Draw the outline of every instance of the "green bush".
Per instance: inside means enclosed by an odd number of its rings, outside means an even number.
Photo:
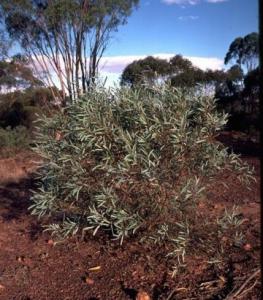
[[[41,87],[43,88],[29,88],[25,90],[17,91],[5,94],[0,94],[0,126],[5,127],[9,126],[13,128],[17,126],[24,126],[32,131],[34,126],[34,122],[36,119],[36,115],[55,113],[56,109],[54,103],[54,99],[50,89]],[[58,96],[59,91],[55,88],[55,92]]]
[[[45,162],[40,171],[41,182],[38,190],[33,193],[31,211],[40,217],[49,214],[59,221],[46,227],[58,237],[64,238],[72,234],[92,230],[95,235],[98,230],[104,230],[122,243],[124,239],[133,236],[158,243],[166,242],[171,246],[169,256],[177,257],[179,262],[183,261],[185,252],[194,239],[192,234],[202,222],[207,226],[207,221],[196,218],[198,200],[205,195],[205,186],[221,171],[232,168],[245,183],[252,177],[251,170],[234,154],[229,154],[224,146],[215,140],[216,133],[227,123],[227,115],[215,111],[215,103],[212,98],[164,86],[160,88],[133,90],[123,88],[112,92],[97,88],[52,118],[44,117],[39,128],[35,151],[43,157]]]
[[[1,156],[4,154],[5,157],[9,156],[11,149],[15,150],[29,149],[30,137],[30,135],[26,127],[22,126],[18,126],[12,129],[11,128],[11,127],[4,128],[0,128],[0,145],[1,153],[2,151]],[[4,153],[7,151],[9,153]]]

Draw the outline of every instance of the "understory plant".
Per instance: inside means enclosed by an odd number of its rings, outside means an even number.
[[[238,156],[228,151],[215,137],[227,122],[227,115],[216,110],[216,102],[212,97],[191,91],[181,90],[164,85],[159,87],[135,89],[124,88],[112,90],[96,87],[52,118],[43,116],[40,122],[35,150],[43,159],[44,163],[39,170],[40,183],[32,198],[33,203],[30,207],[32,214],[39,216],[49,215],[58,222],[53,222],[45,228],[61,239],[77,233],[84,235],[91,230],[94,235],[99,231],[106,231],[113,238],[121,243],[132,236],[159,244],[166,243],[170,249],[168,257],[176,258],[179,265],[184,263],[185,253],[197,237],[192,233],[203,223],[207,226],[206,220],[198,218],[198,204],[200,199],[205,196],[205,187],[221,172],[227,169],[233,170],[246,185],[252,177],[252,172],[247,165],[243,164]],[[213,220],[218,229],[226,220]]]
[[[19,126],[12,128],[8,126],[9,127],[3,128],[0,127],[0,156],[3,158],[7,158],[22,150],[30,149],[30,145],[31,137],[30,131],[25,127],[23,126]]]

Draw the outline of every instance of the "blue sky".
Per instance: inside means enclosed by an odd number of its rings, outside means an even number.
[[[196,65],[202,68],[224,68],[223,60],[230,44],[236,37],[245,35],[254,31],[258,31],[258,0],[141,0],[138,9],[134,11],[128,19],[126,25],[119,27],[118,32],[114,36],[107,50],[104,55],[106,56],[103,60],[102,70],[109,77],[110,81],[117,79],[126,65],[135,59],[143,58],[148,55],[154,55],[166,58],[176,54],[181,54],[189,58]]]
[[[246,35],[254,31],[258,31],[258,0],[140,0],[139,7],[135,10],[127,20],[127,24],[119,27],[117,32],[115,32],[101,60],[100,69],[100,74],[102,78],[107,77],[106,87],[118,82],[124,68],[133,61],[144,58],[149,55],[168,59],[176,54],[180,54],[192,61],[192,63],[202,69],[224,69],[224,57],[231,42],[237,37]],[[53,81],[57,82],[57,78]]]

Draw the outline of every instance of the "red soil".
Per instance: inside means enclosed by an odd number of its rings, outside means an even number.
[[[254,273],[259,269],[260,253],[260,215],[259,192],[259,160],[255,157],[245,157],[246,161],[255,167],[257,183],[253,183],[250,191],[243,187],[231,173],[225,173],[208,191],[209,202],[204,202],[201,207],[207,215],[216,215],[222,208],[238,205],[246,221],[243,226],[243,231],[246,243],[245,247],[237,248],[233,247],[225,256],[225,262],[219,266],[206,263],[209,258],[202,255],[193,254],[187,257],[187,266],[174,279],[169,275],[171,264],[165,257],[165,249],[151,244],[139,242],[132,238],[121,246],[116,242],[108,239],[102,234],[94,237],[90,236],[84,241],[74,238],[54,246],[48,233],[43,233],[41,227],[44,221],[39,221],[28,212],[30,192],[33,182],[28,178],[23,178],[18,182],[0,187],[0,299],[7,300],[85,300],[99,299],[114,300],[137,299],[141,300],[154,299],[260,299],[260,272]],[[21,167],[25,167],[31,164],[30,156],[26,155],[23,160],[16,162]],[[224,187],[223,182],[229,183],[229,188]],[[244,288],[237,293],[244,283]],[[234,298],[236,292],[240,297]]]

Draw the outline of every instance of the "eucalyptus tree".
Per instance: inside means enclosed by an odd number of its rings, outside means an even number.
[[[248,72],[249,72],[256,68],[259,62],[259,37],[258,33],[254,32],[253,32],[243,37],[237,37],[230,45],[225,57],[225,64],[227,64],[231,61],[235,61],[240,67],[245,67]]]
[[[90,85],[94,83],[98,72],[98,67],[102,56],[107,47],[113,32],[117,30],[118,26],[124,24],[139,0],[37,0],[13,0],[15,1],[2,0],[0,6],[4,23],[11,38],[18,42],[21,47],[30,59],[36,70],[41,73],[46,84],[51,86],[58,82],[61,89],[63,99],[68,95],[72,101],[83,93],[86,92]]]
[[[139,84],[143,84],[147,83],[152,84],[159,80],[163,82],[170,82],[173,87],[193,87],[197,85],[211,85],[216,86],[222,83],[228,77],[227,73],[221,70],[208,70],[204,71],[193,65],[191,61],[179,54],[177,54],[168,60],[149,56],[143,59],[137,60],[126,66],[121,76],[121,85],[135,86]]]
[[[149,83],[153,83],[157,80],[166,77],[170,72],[170,66],[166,59],[156,58],[152,56],[148,56],[143,59],[137,60],[126,66],[121,76],[121,85],[135,86],[139,84]]]
[[[43,82],[36,77],[32,70],[24,59],[18,55],[16,55],[10,60],[0,60],[0,92],[7,92],[13,89],[22,89],[42,86]]]

